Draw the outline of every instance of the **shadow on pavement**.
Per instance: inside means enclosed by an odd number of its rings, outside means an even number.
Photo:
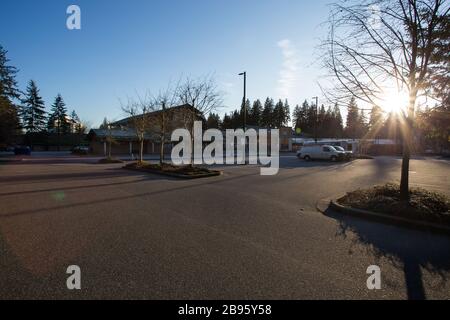
[[[361,244],[378,258],[388,258],[396,268],[403,269],[407,291],[407,296],[409,300],[423,300],[427,298],[423,282],[422,268],[427,271],[440,277],[440,282],[439,286],[445,286],[450,270],[450,237],[443,235],[438,235],[416,230],[404,229],[400,227],[392,226],[348,216],[334,212],[329,209],[324,214],[336,220],[339,224],[336,236],[345,238],[352,233],[356,235],[355,244]]]
[[[191,180],[182,180],[174,178],[161,176],[150,174],[148,175],[148,180],[162,179],[167,180],[174,180],[178,182],[175,187],[147,192],[128,195],[120,197],[112,197],[104,199],[100,199],[91,201],[82,201],[75,203],[64,205],[54,206],[36,209],[21,211],[12,213],[2,214],[0,212],[0,219],[25,215],[46,213],[51,210],[60,210],[70,208],[80,207],[115,201],[120,201],[158,195],[171,192],[181,191],[186,189],[195,188],[217,184],[224,183],[231,181],[243,179],[252,176],[259,175],[259,172],[226,178],[218,177],[212,177],[207,180],[198,180],[198,182],[194,182]],[[136,181],[137,182],[141,182],[147,179]],[[60,187],[57,191],[61,191]]]
[[[85,172],[61,173],[36,174],[30,175],[13,175],[0,178],[0,183],[9,182],[16,184],[19,182],[26,182],[27,184],[31,181],[37,181],[54,180],[65,181],[73,179],[90,179],[109,178],[126,177],[134,175],[127,171],[120,168],[113,168],[111,169],[107,169],[103,171],[89,171]],[[137,176],[142,174],[133,173]]]

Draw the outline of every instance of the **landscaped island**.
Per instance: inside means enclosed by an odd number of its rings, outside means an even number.
[[[354,191],[337,200],[337,204],[347,207],[369,211],[386,215],[397,218],[402,218],[417,221],[422,221],[450,227],[450,199],[444,195],[418,188],[412,188],[410,191],[410,202],[400,201],[400,189],[398,185],[394,184],[387,184],[383,186],[378,186],[368,189]]]
[[[207,168],[203,167],[191,166],[187,165],[181,166],[177,166],[170,164],[166,163],[160,164],[153,164],[143,161],[145,162],[134,162],[126,165],[124,168],[127,169],[152,173],[165,175],[175,177],[187,179],[203,178],[217,176],[221,175],[222,172],[217,170],[211,170]]]
[[[121,163],[125,162],[121,160],[113,157],[108,157],[106,158],[101,159],[97,162],[100,164],[113,164]]]

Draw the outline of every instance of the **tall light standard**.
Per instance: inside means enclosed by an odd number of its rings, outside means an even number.
[[[315,143],[317,143],[318,139],[317,134],[317,130],[318,114],[318,97],[311,98],[316,100],[315,109],[315,113],[314,130],[314,135]]]
[[[246,102],[246,72],[243,72],[238,75],[244,77],[244,93],[242,106],[244,114],[243,115],[243,127],[244,133],[246,130],[246,123],[247,117]]]

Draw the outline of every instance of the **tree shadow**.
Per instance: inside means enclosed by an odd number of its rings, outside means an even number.
[[[336,233],[336,237],[351,238],[354,246],[361,244],[372,254],[378,258],[387,258],[396,268],[403,269],[408,300],[422,300],[427,299],[423,281],[422,269],[440,278],[438,286],[445,287],[449,275],[450,267],[450,237],[443,235],[433,234],[429,232],[393,226],[341,214],[327,208],[325,215],[338,221],[338,229]],[[356,237],[350,237],[349,234],[356,235]]]
[[[292,157],[293,158],[280,158],[280,169],[286,169],[309,168],[338,168],[345,167],[351,165],[354,161],[340,161],[336,162],[324,160],[315,160],[307,161],[300,159]]]
[[[44,214],[49,211],[54,210],[62,210],[66,209],[113,202],[114,201],[126,201],[150,196],[154,196],[162,194],[205,186],[219,184],[242,179],[252,176],[260,175],[257,173],[252,173],[228,178],[216,177],[207,178],[207,180],[198,179],[198,182],[192,180],[188,180],[162,176],[154,174],[145,174],[148,180],[172,180],[177,183],[173,187],[146,192],[127,195],[119,197],[109,197],[105,199],[101,199],[89,201],[80,201],[76,203],[53,206],[10,213],[0,213],[0,219],[21,216],[39,214]],[[62,191],[59,187],[57,191]],[[142,182],[142,180],[136,182]]]

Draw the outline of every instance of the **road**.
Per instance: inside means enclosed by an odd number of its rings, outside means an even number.
[[[450,299],[450,237],[376,223],[331,213],[325,215],[315,210],[318,200],[370,185],[399,180],[400,159],[383,157],[372,160],[358,160],[350,163],[302,162],[291,156],[282,156],[280,173],[275,176],[260,176],[258,166],[223,166],[224,176],[204,180],[184,181],[126,171],[119,165],[97,165],[87,160],[0,164],[0,298],[71,299],[368,299]],[[419,157],[411,162],[411,184],[450,194],[450,161]],[[66,288],[66,268],[70,265],[79,265],[82,273],[82,290],[71,291]],[[372,265],[380,266],[382,274],[382,290],[367,290],[367,268]]]

